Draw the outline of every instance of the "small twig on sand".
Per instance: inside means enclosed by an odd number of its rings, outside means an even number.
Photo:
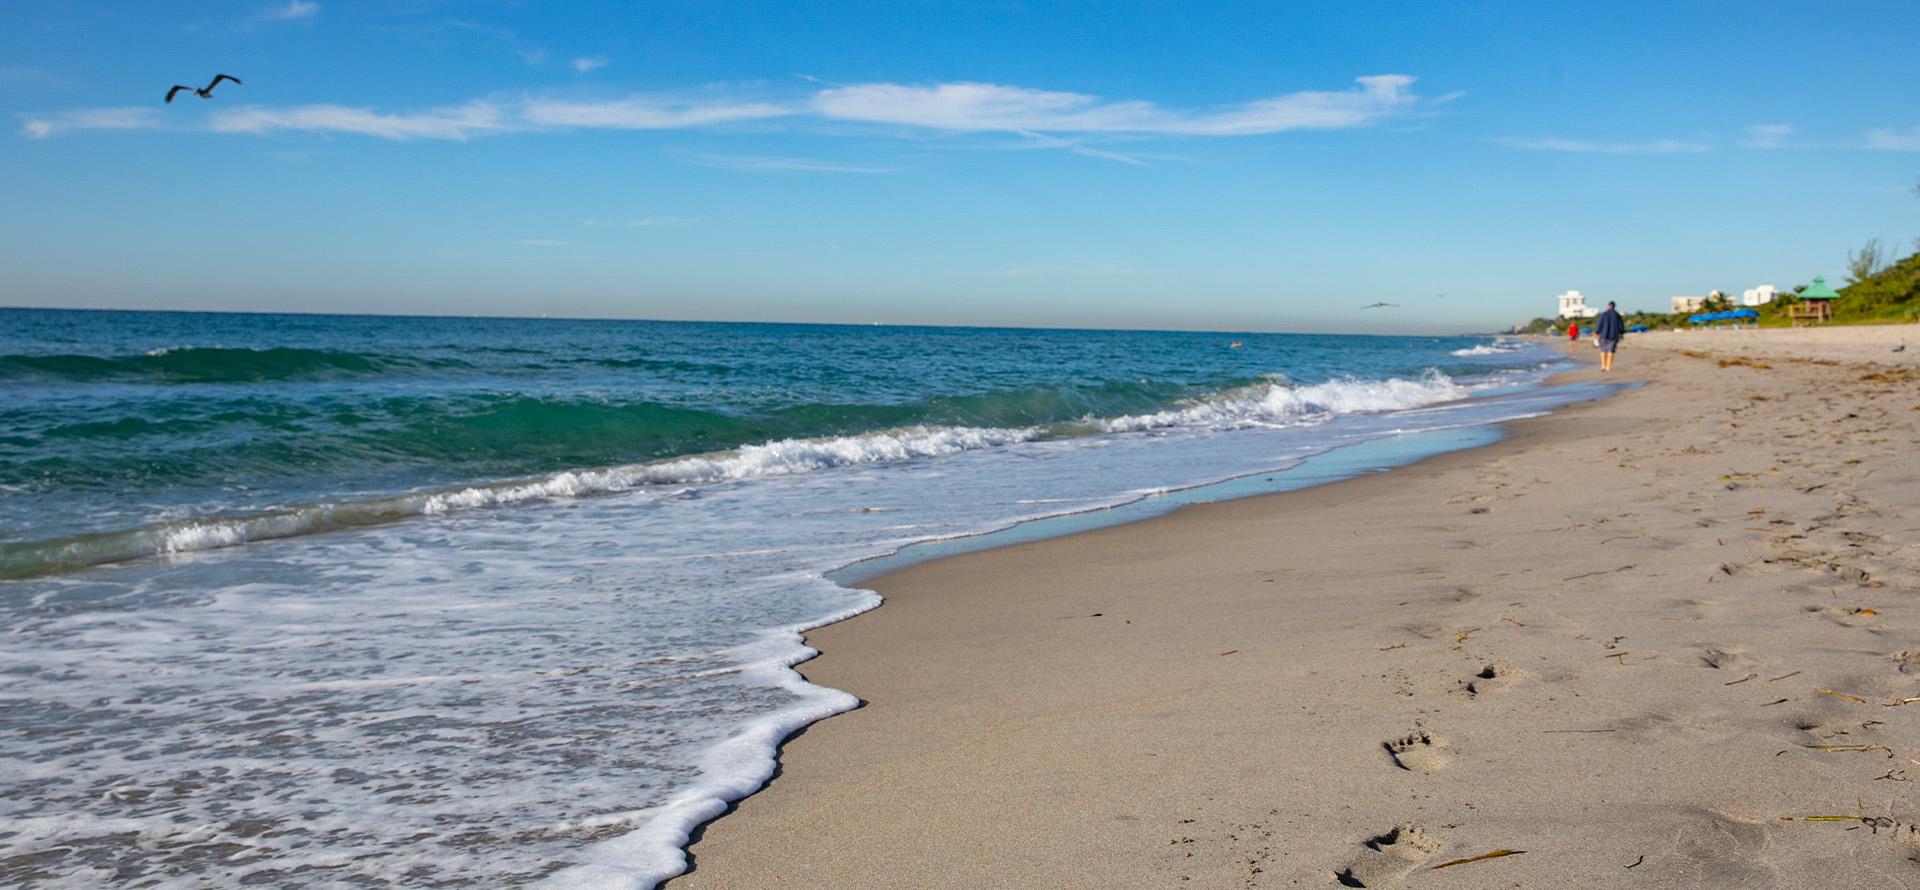
[[[1827,695],[1860,704],[1868,704],[1867,700],[1860,697],[1824,688],[1816,688],[1814,691],[1818,693]]]
[[[1407,643],[1403,642],[1381,647],[1378,647],[1378,651],[1388,651],[1407,647]]]
[[[1548,730],[1542,731],[1543,734],[1556,733],[1606,733],[1617,732],[1617,729],[1563,729],[1559,730]]]
[[[1627,571],[1637,567],[1637,565],[1626,565],[1613,569],[1586,573],[1563,579],[1563,582],[1582,579],[1584,578]]]
[[[1225,656],[1234,654],[1240,651],[1236,649],[1234,650],[1230,650],[1223,652],[1217,654],[1217,656]]]
[[[1521,850],[1498,849],[1488,853],[1466,858],[1453,860],[1433,866],[1434,870],[1491,859],[1521,854],[1527,851]]]
[[[1888,746],[1879,744],[1842,744],[1840,745],[1803,745],[1804,748],[1832,752],[1852,752],[1885,751],[1888,758],[1895,757],[1894,753]]]
[[[1645,859],[1645,855],[1640,855],[1634,863],[1624,866],[1624,868],[1631,869],[1643,863]]]
[[[1787,698],[1782,698],[1777,700],[1763,704],[1761,707],[1765,707],[1787,702],[1791,700]]]
[[[1749,681],[1757,677],[1757,673],[1751,673],[1746,676],[1738,680],[1723,683],[1723,686],[1728,686],[1735,685]]]
[[[1769,679],[1767,682],[1775,682],[1795,676],[1799,675],[1803,671],[1796,671],[1777,677]]]

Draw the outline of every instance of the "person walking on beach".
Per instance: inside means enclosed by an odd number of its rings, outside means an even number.
[[[1606,310],[1597,318],[1594,330],[1598,346],[1601,351],[1602,372],[1611,372],[1615,351],[1625,332],[1624,321],[1616,309],[1614,301],[1609,301]]]

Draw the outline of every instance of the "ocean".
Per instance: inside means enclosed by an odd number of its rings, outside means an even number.
[[[649,887],[683,869],[687,833],[766,781],[778,742],[807,723],[856,706],[855,692],[811,686],[791,667],[810,656],[800,632],[878,606],[877,595],[836,582],[836,570],[1065,515],[1097,518],[1234,479],[1281,479],[1343,452],[1384,464],[1448,446],[1436,431],[1487,429],[1594,393],[1539,386],[1555,359],[1545,347],[1492,337],[1407,337],[0,309],[0,794],[0,880],[46,887],[275,885]]]

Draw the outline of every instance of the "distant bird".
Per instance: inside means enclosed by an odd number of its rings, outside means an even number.
[[[1891,350],[1894,353],[1900,353],[1904,352],[1906,348],[1903,340]]]
[[[190,90],[201,99],[210,99],[215,88],[223,80],[230,81],[238,85],[243,84],[239,79],[225,74],[217,74],[206,87],[198,89],[182,85],[175,85],[168,91],[165,101],[170,104],[178,93],[184,90]]]
[[[1397,304],[1382,302],[1377,302],[1372,304],[1361,307],[1362,309],[1389,308],[1397,308]]]

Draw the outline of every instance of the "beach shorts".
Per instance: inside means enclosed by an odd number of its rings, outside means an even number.
[[[1615,352],[1619,342],[1619,339],[1603,339],[1599,341],[1599,348],[1601,352],[1610,354]]]

